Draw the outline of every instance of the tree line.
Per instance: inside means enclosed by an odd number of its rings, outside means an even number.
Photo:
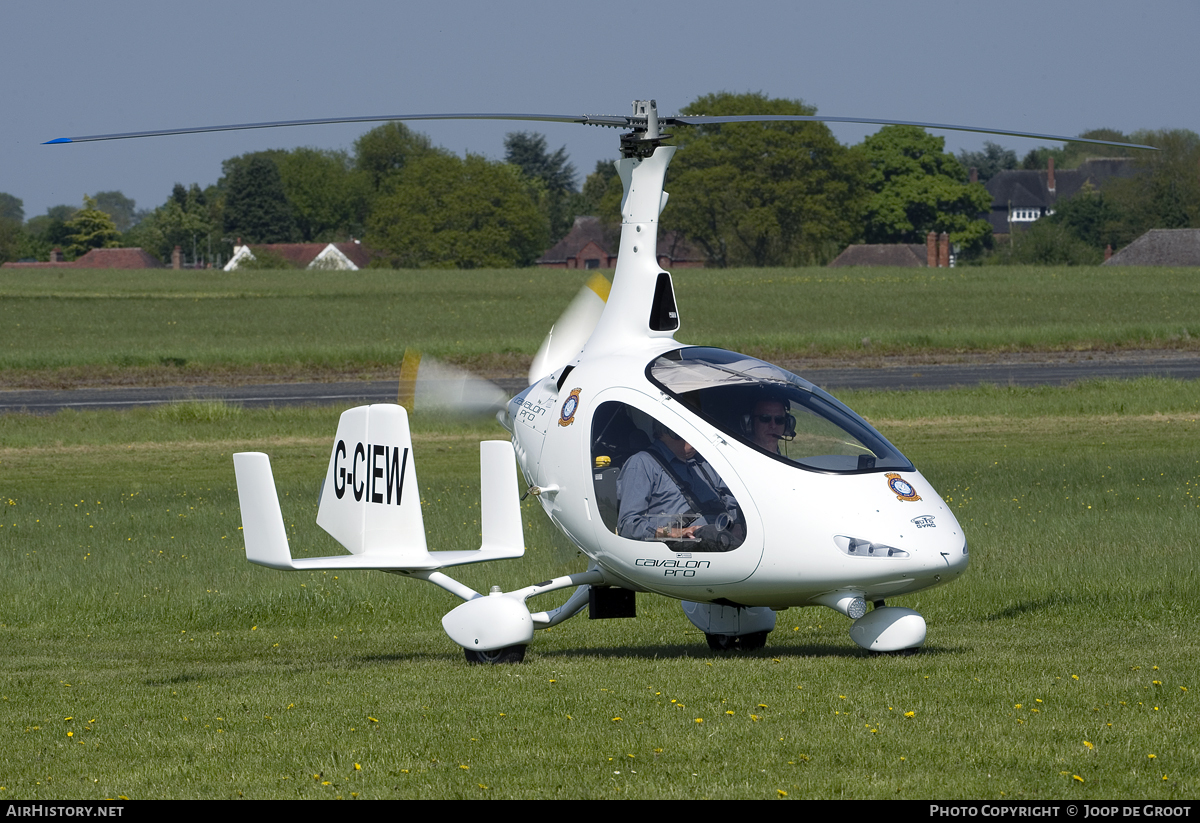
[[[946,153],[943,140],[915,127],[886,126],[853,147],[841,145],[823,123],[714,124],[683,129],[669,142],[684,149],[674,159],[666,185],[671,197],[661,228],[681,232],[715,267],[824,264],[850,243],[923,243],[928,232],[947,232],[964,262],[1097,262],[1106,244],[1120,248],[1149,228],[1200,227],[1200,137],[1188,131],[1122,133],[1105,128],[1080,135],[1157,145],[1161,152],[1134,152],[1137,175],[1073,197],[1009,243],[995,244],[984,218],[992,202],[982,183],[1005,168],[1044,168],[1050,156],[1061,170],[1072,168],[1097,152],[1095,146],[1071,143],[1062,149],[1034,148],[1019,164],[1015,153],[989,141],[982,152]],[[219,181],[207,187],[177,183],[163,205],[141,212],[119,190],[85,197],[81,208],[56,206],[26,222],[20,199],[0,192],[0,260],[47,257],[55,246],[70,260],[95,247],[139,246],[165,261],[177,245],[189,261],[216,263],[229,258],[234,243],[326,242],[360,238],[380,254],[378,264],[399,267],[504,267],[528,265],[570,229],[577,215],[600,215],[616,238],[622,187],[611,161],[602,162],[581,182],[563,147],[551,152],[543,134],[516,131],[506,136],[504,161],[451,153],[401,123],[393,121],[361,135],[350,152],[307,148],[253,152],[225,160]],[[803,101],[724,93],[703,96],[682,110],[682,114],[816,114]],[[977,168],[980,182],[968,182],[969,167]],[[1105,156],[1124,156],[1125,150],[1113,148]]]

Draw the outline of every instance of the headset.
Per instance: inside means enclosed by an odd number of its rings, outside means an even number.
[[[792,441],[796,434],[797,419],[790,412],[790,401],[785,397],[768,395],[754,398],[753,406],[766,402],[776,402],[782,405],[785,411],[785,424],[782,439],[786,441]],[[750,440],[753,436],[753,422],[754,415],[747,413],[740,416],[741,433]]]

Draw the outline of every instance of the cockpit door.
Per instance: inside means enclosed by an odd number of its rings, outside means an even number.
[[[630,576],[649,588],[720,585],[749,578],[761,560],[764,542],[763,527],[749,488],[732,466],[739,447],[674,399],[657,399],[631,389],[613,388],[599,394],[590,418],[591,436],[584,441],[584,459],[591,468],[591,516],[601,557],[619,574]]]

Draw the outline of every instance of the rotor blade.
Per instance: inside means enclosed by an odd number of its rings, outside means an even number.
[[[76,143],[158,136],[313,125],[384,122],[407,120],[494,120],[558,122],[617,127],[631,127],[632,117],[612,115],[560,115],[505,113],[462,113],[450,114],[385,115],[375,116],[278,121],[131,132],[58,138],[43,144]]]
[[[630,129],[645,131],[648,119],[643,116],[603,115],[570,115],[507,113],[458,113],[449,114],[382,115],[374,116],[276,121],[67,137],[47,141],[43,144],[76,143],[158,136],[313,125],[384,122],[411,120],[492,120],[557,122]],[[908,125],[917,127],[1039,139],[1060,142],[1078,142],[1153,150],[1158,149],[1148,145],[1002,129],[898,120],[817,115],[672,115],[658,117],[659,126],[688,126],[751,122],[824,122],[875,125]]]
[[[603,275],[597,273],[591,277],[552,327],[532,361],[529,376],[530,385],[565,365],[581,352],[595,328],[606,304],[611,285]]]
[[[436,412],[442,415],[470,416],[492,414],[506,406],[509,394],[491,381],[476,376],[461,368],[444,363],[412,349],[406,350],[403,360],[398,390],[397,404],[403,406],[412,414]]]
[[[896,120],[815,115],[810,116],[796,115],[740,115],[718,116],[696,115],[677,115],[658,118],[660,123],[667,126],[688,125],[701,125],[748,122],[787,122],[791,121],[848,123],[871,125],[904,125],[926,128],[1022,137],[1055,141],[1088,143],[1142,149],[1159,150],[1152,146],[1122,142],[1036,133],[1002,129]]]

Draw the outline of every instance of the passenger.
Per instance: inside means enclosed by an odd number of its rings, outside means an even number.
[[[744,529],[740,526],[736,500],[717,473],[683,438],[656,423],[654,427],[656,439],[649,449],[633,455],[621,469],[617,481],[619,504],[618,535],[637,540],[675,540],[702,543],[698,550],[721,551],[737,548],[744,536]]]

